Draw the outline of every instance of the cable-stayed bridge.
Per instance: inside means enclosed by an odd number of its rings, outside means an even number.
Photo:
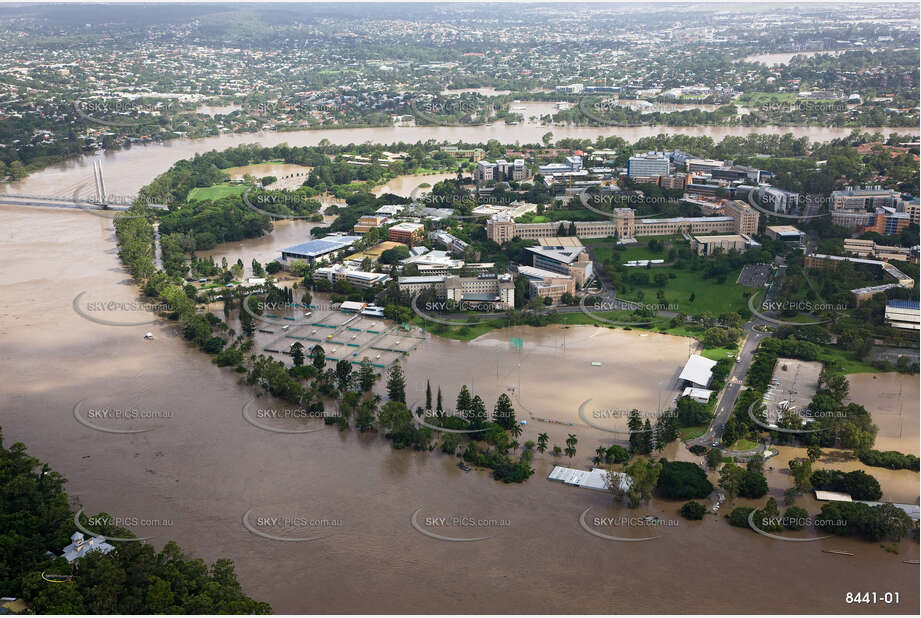
[[[106,190],[101,160],[94,158],[92,180],[87,178],[62,189],[57,195],[44,195],[9,193],[0,193],[0,204],[78,209],[103,212],[108,211],[118,212],[127,210],[134,205],[137,196],[111,195]],[[147,203],[148,208],[163,210],[169,209],[165,204]]]

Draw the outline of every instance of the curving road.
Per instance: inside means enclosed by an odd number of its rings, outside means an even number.
[[[699,445],[707,446],[720,441],[723,429],[731,414],[739,395],[744,388],[744,379],[750,369],[755,351],[763,338],[771,335],[769,332],[761,332],[755,329],[756,326],[768,326],[766,322],[756,318],[743,325],[746,335],[740,350],[741,361],[735,364],[727,380],[726,385],[720,394],[716,406],[716,414],[707,431],[699,437],[686,442],[688,446]],[[727,451],[727,455],[745,456],[764,451],[763,443],[758,448],[747,451]]]

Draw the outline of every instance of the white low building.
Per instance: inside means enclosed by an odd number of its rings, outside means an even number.
[[[689,397],[693,400],[704,404],[708,403],[711,395],[713,391],[711,390],[692,387],[685,387],[681,397]]]
[[[708,386],[712,378],[712,369],[718,362],[706,358],[695,354],[690,356],[684,368],[678,378],[704,388]]]
[[[464,267],[464,260],[460,259],[454,258],[446,251],[438,250],[432,250],[421,254],[413,255],[411,257],[401,260],[401,264],[404,266],[411,264],[415,264],[419,266],[421,271],[423,266],[430,266],[442,269],[446,272],[452,270],[458,270]]]
[[[604,491],[608,490],[609,479],[615,479],[621,491],[627,492],[633,483],[629,476],[623,473],[613,472],[598,468],[594,468],[590,471],[575,469],[562,466],[555,466],[547,478],[551,480],[561,482],[568,485],[578,486],[584,488]]]
[[[367,288],[377,285],[381,285],[389,281],[390,277],[386,274],[363,271],[349,268],[341,264],[335,264],[331,266],[318,268],[314,271],[314,277],[322,277],[333,283],[340,280],[344,280],[358,287]]]

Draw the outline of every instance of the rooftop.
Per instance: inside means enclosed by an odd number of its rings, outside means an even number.
[[[679,376],[679,380],[686,380],[702,386],[707,386],[712,378],[712,368],[717,364],[716,361],[711,360],[699,355],[694,354],[690,356],[685,366]]]
[[[546,279],[550,278],[567,279],[571,279],[571,276],[534,267],[528,266],[519,266],[518,269],[519,274],[529,279]]]
[[[704,220],[708,222],[713,222],[734,221],[733,217],[725,216],[719,216],[715,217],[681,217],[657,219],[640,219],[641,223],[645,224],[662,223],[670,224],[691,223],[699,222]]]
[[[361,236],[328,236],[321,239],[317,239],[282,249],[282,254],[286,253],[309,256],[316,256],[325,254],[351,245],[361,239]]]
[[[424,225],[420,223],[405,222],[401,222],[389,228],[390,231],[410,232],[414,232],[423,228]]]
[[[711,242],[730,241],[740,241],[744,242],[748,240],[744,236],[737,234],[728,234],[724,235],[702,235],[704,236],[695,235],[693,238],[699,242],[704,243]]]
[[[567,264],[576,260],[580,254],[584,251],[584,247],[527,247],[526,250],[534,254]]]
[[[405,276],[399,278],[398,282],[401,284],[435,284],[443,282],[446,278],[443,276]]]
[[[767,226],[766,229],[775,233],[783,235],[788,234],[801,234],[802,232],[794,226],[788,225],[778,225],[774,226]]]
[[[540,247],[581,247],[583,246],[580,240],[574,236],[570,236],[568,237],[540,237],[538,240]]]

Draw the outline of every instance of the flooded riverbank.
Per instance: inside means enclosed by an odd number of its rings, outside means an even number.
[[[874,423],[879,429],[874,448],[881,451],[894,450],[921,456],[919,445],[921,438],[919,430],[919,413],[918,403],[921,398],[921,385],[917,375],[909,375],[892,372],[880,374],[853,374],[847,376],[850,384],[849,400],[864,406],[871,414]]]
[[[228,168],[223,171],[229,175],[232,180],[242,180],[246,174],[258,179],[271,175],[277,179],[266,187],[269,189],[284,189],[293,190],[302,185],[307,179],[313,167],[277,162],[266,162]]]
[[[436,173],[434,174],[406,175],[397,177],[390,180],[386,183],[374,188],[373,192],[375,196],[379,196],[389,193],[406,197],[412,196],[414,191],[418,189],[422,192],[426,192],[430,190],[433,185],[443,180],[456,178],[456,173]],[[429,185],[423,188],[422,185]]]
[[[73,311],[73,298],[83,291],[120,303],[137,301],[137,288],[120,265],[110,221],[81,212],[0,206],[0,370],[5,379],[0,398],[0,417],[6,445],[20,440],[69,480],[68,490],[86,510],[172,522],[166,529],[133,529],[159,546],[173,538],[190,554],[211,561],[223,556],[233,559],[246,594],[268,601],[278,613],[321,612],[556,612],[623,613],[747,611],[824,613],[918,611],[917,568],[901,561],[918,558],[918,544],[902,541],[900,555],[886,553],[875,544],[839,538],[808,544],[778,542],[728,525],[720,516],[689,523],[677,515],[681,502],[658,500],[633,511],[613,505],[606,493],[564,486],[544,479],[555,460],[547,454],[536,456],[534,477],[522,485],[503,485],[481,471],[463,472],[444,454],[396,451],[380,436],[337,431],[314,420],[316,433],[280,434],[257,428],[242,418],[242,408],[253,396],[233,372],[215,367],[206,356],[188,347],[170,323],[117,327],[90,322]],[[76,421],[74,407],[80,402],[84,409],[118,405],[170,412],[151,431],[130,435],[99,432]],[[310,520],[341,520],[341,525],[309,536],[324,537],[310,542],[278,542],[255,534],[242,525],[244,513],[296,514]],[[422,515],[474,517],[509,521],[505,527],[435,531],[450,536],[489,536],[488,541],[452,543],[428,537],[412,526],[411,517],[419,508]],[[575,353],[577,335],[567,335],[566,353],[530,351],[541,337],[524,334],[524,374],[547,378],[546,393],[571,388],[551,373]],[[622,543],[593,536],[580,525],[580,514],[587,518],[656,515],[679,523],[654,532],[626,523],[596,529],[610,535],[660,537],[647,542]],[[407,377],[415,392],[424,387],[423,359],[444,364],[443,374],[459,376],[469,370],[434,352],[454,342],[425,345],[407,359]],[[569,432],[580,439],[572,465],[587,468],[595,444],[611,439],[597,430],[547,424],[553,443],[561,444]],[[844,603],[844,594],[857,590],[900,591],[901,606],[855,608]],[[485,377],[497,373],[494,363],[483,362],[475,387],[490,403],[498,396]],[[675,559],[708,559],[718,568],[675,571]],[[499,379],[518,371],[499,358]],[[539,423],[530,424],[519,440],[535,439]],[[823,554],[828,548],[852,551],[853,558]],[[504,340],[473,347],[487,355],[491,346],[508,346]],[[525,404],[537,408],[545,403],[523,392]],[[257,407],[279,406],[274,401],[258,399]],[[548,346],[560,334],[547,331]],[[675,457],[690,457],[676,445]],[[601,577],[608,585],[588,585]]]
[[[225,149],[243,144],[257,143],[268,146],[286,143],[292,146],[317,146],[323,139],[335,144],[358,144],[368,142],[383,144],[399,142],[414,143],[418,141],[481,142],[496,139],[504,143],[539,143],[549,128],[536,123],[522,126],[498,124],[476,127],[387,127],[356,129],[332,129],[223,135],[199,139],[179,139],[157,144],[137,145],[117,151],[106,152],[102,157],[104,163],[107,189],[110,194],[132,195],[177,161],[193,157],[197,153]],[[807,137],[812,141],[825,141],[848,136],[853,129],[815,126],[795,127],[736,127],[708,126],[680,127],[657,126],[621,127],[567,127],[550,128],[555,139],[618,136],[630,141],[661,134],[680,134],[696,136],[709,136],[718,141],[728,136],[746,136],[750,134],[781,134],[792,133],[795,138]],[[70,195],[75,187],[81,184],[92,185],[92,156],[88,155],[51,166],[20,181],[0,185],[1,192],[43,195]],[[887,135],[892,132],[917,135],[918,128],[864,128]]]
[[[678,393],[677,377],[696,341],[687,338],[598,327],[549,325],[544,327],[517,327],[495,330],[468,343],[433,337],[405,359],[406,373],[417,378],[407,391],[408,400],[424,401],[425,380],[430,380],[433,389],[442,388],[447,404],[453,405],[460,387],[465,384],[475,393],[481,392],[490,410],[499,394],[505,392],[512,398],[520,419],[545,427],[543,419],[568,427],[570,431],[592,429],[602,434],[613,432],[607,438],[626,441],[626,415],[634,408],[654,422],[657,412],[668,408]],[[511,343],[520,339],[520,347]]]

